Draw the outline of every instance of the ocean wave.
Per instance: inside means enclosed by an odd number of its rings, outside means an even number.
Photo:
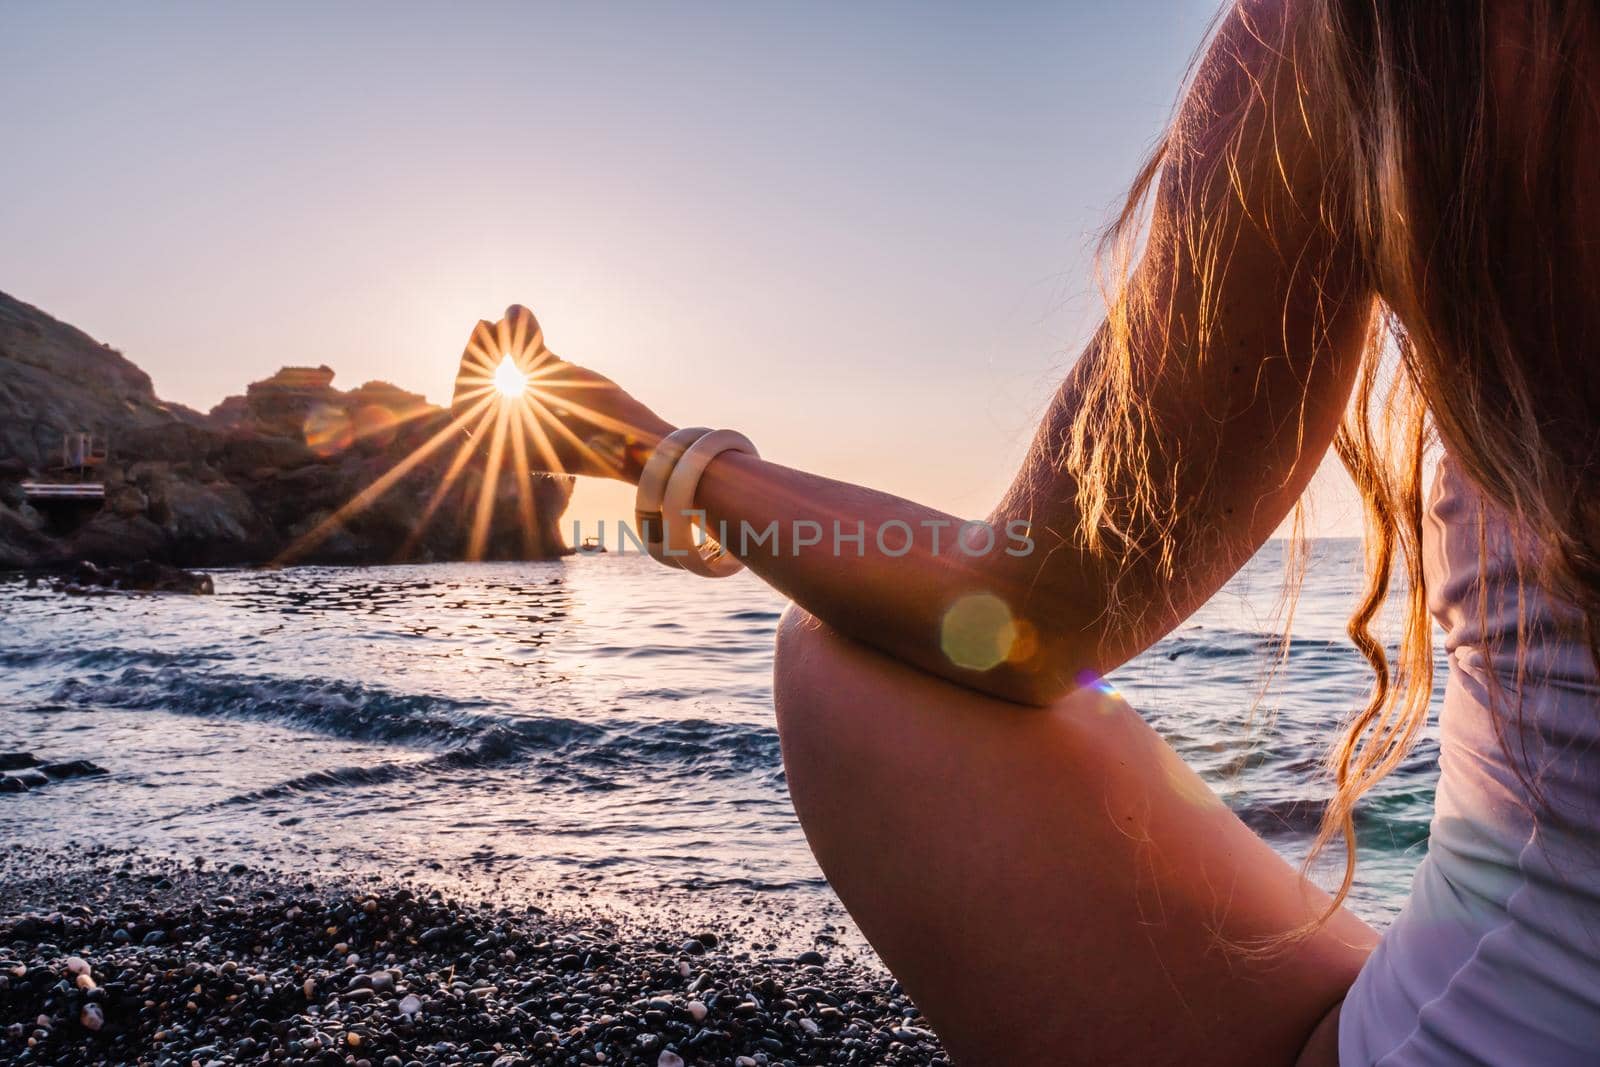
[[[587,793],[608,792],[641,785],[658,786],[669,779],[700,779],[761,774],[776,784],[783,780],[776,731],[690,721],[664,724],[634,724],[585,744],[568,744],[555,751],[530,744],[518,721],[491,730],[477,740],[431,757],[409,761],[391,760],[321,769],[227,798],[210,807],[223,808],[255,804],[328,791],[375,786],[513,764],[529,766],[543,786],[564,786]]]
[[[59,667],[88,671],[113,669],[129,666],[146,666],[157,667],[198,662],[221,662],[235,660],[235,655],[227,650],[170,652],[159,650],[104,647],[81,648],[54,646],[0,649],[0,668],[13,670],[40,667]]]
[[[1199,633],[1181,632],[1168,636],[1154,646],[1149,654],[1164,656],[1168,661],[1186,658],[1209,660],[1244,659],[1258,660],[1267,665],[1282,652],[1282,635],[1276,632],[1212,628]],[[1346,641],[1296,635],[1288,648],[1288,660],[1294,662],[1327,658],[1361,664],[1365,662],[1354,645]]]
[[[108,708],[143,709],[214,718],[245,718],[282,724],[354,740],[442,747],[468,743],[486,727],[476,710],[490,706],[485,701],[401,693],[348,681],[257,676],[165,666],[153,669],[131,666],[108,678],[69,678],[58,685],[51,697],[55,702]]]
[[[619,783],[668,779],[759,775],[780,783],[782,771],[777,732],[771,727],[698,718],[667,720],[606,719],[603,723],[549,713],[509,713],[486,701],[403,693],[345,681],[257,676],[130,667],[105,680],[68,679],[51,696],[58,707],[146,710],[201,717],[266,722],[348,740],[405,746],[434,754],[418,760],[391,760],[315,771],[225,801],[239,803],[350,786],[370,785],[479,767],[534,763],[542,782],[598,792],[619,788]]]
[[[780,619],[782,612],[775,610],[746,609],[725,613],[724,618],[735,621],[776,622]]]
[[[1387,788],[1365,798],[1356,809],[1354,818],[1359,848],[1395,851],[1426,844],[1429,836],[1433,799],[1432,784],[1401,784],[1392,780]],[[1270,799],[1240,798],[1232,806],[1235,814],[1250,828],[1268,839],[1287,836],[1310,836],[1318,830],[1327,808],[1327,798],[1297,796]]]

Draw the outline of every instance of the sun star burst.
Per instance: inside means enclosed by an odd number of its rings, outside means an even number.
[[[640,434],[636,427],[576,400],[586,390],[604,390],[610,383],[582,379],[549,353],[536,320],[524,310],[494,325],[482,321],[473,332],[461,360],[448,422],[280,554],[277,563],[291,563],[305,557],[448,444],[457,445],[394,558],[408,560],[474,458],[482,463],[482,476],[466,516],[465,559],[481,559],[487,553],[503,470],[513,482],[521,551],[530,557],[539,547],[532,481],[539,474],[571,474],[562,454],[577,459],[585,473],[600,473],[616,467],[570,424],[575,422],[625,440]],[[425,407],[418,416],[433,413]]]
[[[511,355],[507,353],[493,374],[493,386],[503,398],[511,399],[521,397],[527,387],[528,377],[518,366]]]

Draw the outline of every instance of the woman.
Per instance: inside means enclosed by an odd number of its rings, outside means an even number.
[[[789,789],[812,848],[839,897],[961,1063],[1208,1064],[1572,1064],[1600,1059],[1600,763],[1594,623],[1600,609],[1600,213],[1594,185],[1600,129],[1600,10],[1587,2],[1246,0],[1223,16],[1164,141],[1136,183],[1120,223],[1108,318],[1061,388],[1013,485],[988,521],[1009,550],[978,551],[976,526],[951,550],[956,519],[903,500],[724,450],[708,460],[687,498],[747,566],[795,602],[777,636],[776,703]],[[1111,689],[1092,682],[1156,642],[1221,587],[1292,511],[1328,447],[1335,444],[1369,505],[1369,586],[1350,631],[1377,671],[1375,694],[1333,749],[1336,786],[1322,840],[1350,834],[1354,801],[1402,757],[1426,713],[1431,677],[1430,606],[1451,651],[1434,839],[1405,912],[1381,939],[1339,904],[1318,892],[1230,813]],[[545,467],[631,479],[675,477],[688,437],[606,379],[551,356],[531,315],[516,307],[500,325],[480,324],[466,362],[470,372],[510,352],[556,409]],[[1369,630],[1397,564],[1410,582],[1397,662]],[[1423,453],[1438,444],[1445,455],[1431,499],[1423,499]],[[777,544],[733,535],[779,524]]]

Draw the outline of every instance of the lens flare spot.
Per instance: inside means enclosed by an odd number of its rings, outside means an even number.
[[[1039,653],[1039,642],[1037,628],[1026,620],[1015,620],[1014,625],[1014,635],[1006,658],[1008,662],[1014,665],[1022,665],[1033,659]]]
[[[357,439],[374,448],[387,448],[395,438],[399,423],[398,417],[388,408],[377,404],[367,404],[357,409],[354,413],[352,421]]]
[[[1077,673],[1075,681],[1080,689],[1095,692],[1108,699],[1091,703],[1093,708],[1104,714],[1111,714],[1123,705],[1123,698],[1119,690],[1108,680],[1093,670],[1086,669]]]
[[[517,365],[511,355],[507,354],[496,369],[493,378],[493,386],[503,398],[517,398],[523,395],[527,387],[528,377]]]
[[[303,427],[306,444],[319,456],[330,457],[349,447],[355,436],[350,420],[343,410],[332,406],[318,405],[307,414]]]
[[[1086,669],[1079,672],[1076,677],[1077,685],[1081,688],[1093,689],[1105,695],[1116,698],[1120,698],[1120,693],[1111,682],[1094,671]]]
[[[941,648],[947,659],[955,666],[985,672],[1010,659],[1019,637],[1019,626],[1006,603],[998,597],[986,592],[962,596],[947,609],[941,624]]]

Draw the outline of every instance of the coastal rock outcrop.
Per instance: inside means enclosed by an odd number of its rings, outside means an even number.
[[[470,554],[472,520],[485,477],[483,456],[473,454],[446,489],[446,472],[465,438],[445,431],[451,416],[421,396],[380,381],[340,391],[331,367],[287,367],[203,414],[158,399],[149,376],[111,347],[0,292],[0,567],[55,567],[81,560],[119,565],[145,559],[182,566],[218,566],[283,561],[351,564],[460,559]],[[508,469],[487,490],[496,500],[478,556],[491,559],[542,558],[568,553],[558,522],[572,491],[571,478],[536,476],[520,486]],[[87,431],[93,440],[84,477],[104,486],[104,501],[29,499],[21,484],[30,478],[69,481],[81,476],[65,468],[64,436]],[[420,450],[428,453],[397,478],[390,473]],[[525,526],[518,497],[528,493],[534,522]],[[358,509],[347,506],[364,493],[372,498]],[[380,479],[388,482],[381,494],[368,491]]]
[[[209,595],[214,593],[214,584],[210,575],[186,570],[148,560],[143,560],[124,567],[101,567],[83,560],[56,584],[57,590],[81,595],[99,592],[152,592]]]

